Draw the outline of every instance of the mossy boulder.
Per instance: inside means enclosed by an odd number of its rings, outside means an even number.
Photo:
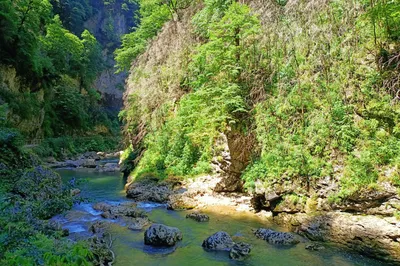
[[[20,196],[20,200],[24,201],[26,208],[30,208],[33,216],[43,219],[47,219],[70,208],[72,205],[72,198],[69,190],[64,188],[62,182],[61,178],[59,175],[48,168],[42,166],[38,166],[26,171],[22,176],[15,184],[13,190],[15,194]]]

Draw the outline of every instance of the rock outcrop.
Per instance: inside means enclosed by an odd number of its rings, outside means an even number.
[[[220,231],[212,235],[203,241],[202,246],[204,248],[207,250],[215,250],[226,251],[230,251],[233,246],[234,246],[234,242],[229,234],[223,231]]]
[[[159,246],[165,246],[167,247],[174,246],[177,242],[182,240],[182,235],[181,231],[177,228],[164,225],[160,224],[153,224],[145,231],[144,236],[144,242],[146,245]]]
[[[235,260],[242,261],[246,259],[249,255],[251,251],[251,245],[247,244],[248,243],[238,242],[240,243],[235,243],[231,250],[230,251],[230,258]]]
[[[161,203],[167,203],[168,199],[173,193],[173,184],[168,182],[158,182],[158,179],[154,178],[147,178],[140,181],[129,184],[126,190],[127,196],[129,198],[131,198],[137,201],[147,201]]]
[[[285,232],[277,232],[273,230],[269,229],[261,228],[259,229],[258,229],[254,232],[255,236],[266,241],[271,244],[280,245],[294,245],[299,243],[301,241],[294,234]]]
[[[337,212],[329,212],[321,215],[310,216],[304,213],[292,214],[280,214],[273,219],[280,224],[288,226],[300,234],[305,236],[310,239],[320,241],[328,241],[338,243],[351,249],[359,252],[367,256],[378,258],[385,261],[400,263],[400,222],[393,217],[383,218],[370,215],[354,215],[349,213]]]
[[[186,218],[189,218],[198,222],[207,222],[209,221],[209,217],[208,215],[197,212],[193,212],[193,213],[188,214],[187,213]]]
[[[142,210],[137,208],[136,204],[127,202],[129,203],[122,203],[119,205],[112,205],[105,203],[99,203],[95,204],[93,208],[104,212],[100,215],[104,218],[111,219],[116,219],[122,217],[141,218],[145,218],[147,217],[146,213]]]

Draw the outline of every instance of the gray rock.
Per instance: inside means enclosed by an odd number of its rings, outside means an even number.
[[[119,172],[120,170],[119,164],[117,163],[107,163],[102,166],[103,167],[98,167],[98,170],[101,172]]]
[[[104,211],[102,212],[109,211],[111,209],[112,205],[107,203],[101,202],[97,203],[96,202],[93,206],[93,209],[100,211]]]
[[[73,189],[70,190],[71,196],[75,196],[79,194],[80,194],[81,190],[77,188]]]
[[[90,159],[99,160],[101,159],[100,155],[99,155],[95,152],[87,152],[83,154],[83,158]]]
[[[126,192],[128,198],[131,198],[137,201],[148,201],[160,203],[167,203],[169,196],[173,194],[173,192],[168,184],[164,183],[158,183],[156,179],[152,179],[148,178],[139,182],[135,182],[129,185]]]
[[[79,160],[80,166],[86,168],[96,168],[97,165],[95,159],[81,159],[83,160]]]
[[[193,194],[189,192],[185,192],[185,193],[174,194],[169,196],[168,206],[167,208],[171,210],[188,210],[193,209],[198,206],[198,201],[195,199]]]
[[[187,218],[193,219],[194,220],[198,222],[205,222],[209,221],[209,217],[208,215],[196,212],[192,212],[194,213],[187,214],[186,217]]]
[[[107,209],[107,205],[102,205],[105,209],[105,211],[100,215],[104,218],[109,219],[116,219],[122,217],[140,218],[144,218],[147,217],[146,213],[142,210],[137,208],[135,204],[129,203],[125,203],[127,204],[122,204],[114,206],[112,206]],[[102,206],[100,205],[101,206],[96,206],[96,208],[100,208]]]
[[[294,234],[290,233],[282,232],[277,232],[270,229],[260,228],[255,231],[255,236],[266,241],[271,244],[282,245],[294,245],[300,242],[298,238],[296,238]]]
[[[232,239],[229,234],[223,231],[220,231],[205,239],[202,244],[202,247],[208,250],[223,250],[228,251],[233,247],[234,243]]]
[[[150,223],[149,219],[146,217],[141,217],[137,218],[132,218],[129,223],[128,228],[131,230],[141,230],[147,225]]]
[[[182,240],[182,235],[181,231],[177,228],[164,225],[160,224],[153,224],[145,231],[144,236],[144,242],[146,245],[159,246],[174,246],[178,241]]]
[[[230,258],[236,260],[241,261],[247,258],[249,255],[251,251],[251,245],[246,243],[240,242],[239,243],[235,243],[231,250],[230,251]]]
[[[109,230],[110,225],[109,222],[103,221],[96,221],[90,226],[89,231],[96,235],[103,236],[106,231]]]
[[[309,243],[311,244],[307,244],[305,247],[305,249],[312,251],[317,251],[325,249],[325,247],[319,244],[314,243]]]

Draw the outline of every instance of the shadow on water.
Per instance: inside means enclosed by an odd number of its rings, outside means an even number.
[[[276,247],[256,238],[253,234],[253,230],[262,227],[283,230],[271,222],[249,213],[236,211],[232,208],[222,207],[212,207],[203,211],[210,216],[210,221],[205,223],[199,223],[184,217],[191,211],[173,211],[167,210],[165,204],[139,203],[137,206],[147,211],[150,219],[156,223],[161,223],[179,228],[183,234],[183,239],[175,248],[154,248],[143,244],[144,231],[132,231],[114,221],[111,226],[111,230],[114,241],[113,248],[116,258],[115,266],[142,265],[140,266],[171,265],[207,266],[212,265],[242,265],[246,266],[273,265],[307,266],[314,265],[336,265],[340,266],[357,265],[382,265],[382,263],[356,255],[350,254],[335,247],[327,246],[326,250],[316,251],[309,251],[305,249],[306,243],[300,243],[293,247]],[[67,183],[73,176],[77,179],[87,179],[82,188],[82,196],[92,199],[92,203],[87,203],[74,206],[72,211],[57,219],[67,228],[73,228],[77,230],[76,234],[83,234],[87,233],[92,220],[105,220],[92,207],[93,202],[99,202],[103,201],[116,203],[130,200],[125,197],[124,186],[126,181],[120,174],[112,173],[97,173],[92,171],[58,170]],[[206,252],[201,245],[203,240],[218,231],[225,231],[230,234],[235,242],[245,242],[252,245],[251,256],[243,262],[229,260],[229,252]]]

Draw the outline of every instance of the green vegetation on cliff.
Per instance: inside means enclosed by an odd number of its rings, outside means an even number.
[[[148,46],[148,53],[141,47],[146,57],[131,56],[126,58],[136,59],[128,85],[126,108],[121,114],[126,123],[125,132],[131,144],[130,151],[144,150],[138,163],[137,154],[129,159],[136,165],[132,174],[134,178],[152,173],[161,176],[191,176],[211,171],[212,162],[222,160],[218,139],[221,133],[235,138],[236,142],[242,142],[243,150],[251,150],[251,155],[241,176],[248,190],[261,183],[265,186],[299,179],[306,189],[322,177],[333,176],[339,180],[340,190],[331,196],[332,201],[340,201],[363,190],[379,189],[378,182],[387,182],[399,187],[400,143],[399,67],[400,7],[399,1],[299,1],[295,4],[271,1],[262,4],[255,1],[249,6],[230,1],[206,0],[202,9],[195,3],[187,10],[178,12],[183,20],[174,19],[165,25],[158,38]],[[186,27],[190,30],[174,35],[179,41],[168,47],[173,50],[153,58],[151,52],[160,49],[167,34]],[[134,46],[126,42],[122,48],[126,51]],[[182,45],[182,35],[190,41]],[[188,17],[183,14],[195,14]]]

